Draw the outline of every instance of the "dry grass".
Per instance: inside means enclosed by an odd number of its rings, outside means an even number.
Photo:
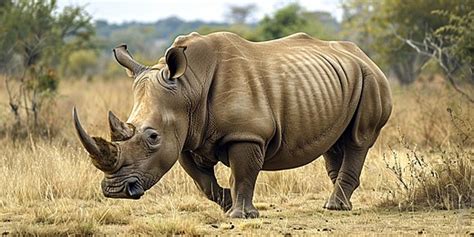
[[[61,84],[58,98],[54,105],[44,110],[43,121],[50,129],[59,131],[54,138],[44,140],[32,137],[14,142],[7,136],[0,137],[0,232],[24,235],[87,235],[91,234],[134,235],[267,234],[287,234],[364,233],[371,232],[396,233],[463,233],[472,233],[472,199],[461,199],[463,203],[456,206],[454,193],[472,196],[473,119],[474,111],[472,106],[455,93],[441,85],[420,84],[410,88],[394,87],[393,92],[395,105],[393,115],[367,159],[362,176],[362,185],[355,194],[353,202],[356,210],[349,212],[329,212],[321,208],[332,189],[321,159],[301,168],[278,172],[264,172],[258,177],[255,201],[263,216],[255,220],[233,220],[226,218],[217,205],[206,200],[197,190],[192,181],[178,164],[154,187],[139,201],[107,199],[103,197],[99,185],[102,174],[91,165],[85,153],[78,143],[72,127],[71,108],[76,104],[86,129],[97,135],[108,136],[106,115],[109,108],[125,120],[131,107],[131,81],[126,80],[98,81],[91,83],[66,81]],[[0,85],[0,129],[4,129],[12,119],[6,106],[4,88]],[[218,166],[218,180],[226,187],[229,173],[227,168]],[[445,211],[437,209],[451,209],[460,207],[464,209]],[[429,176],[433,170],[437,175]],[[424,161],[415,164],[416,159]],[[402,182],[410,187],[404,188]]]

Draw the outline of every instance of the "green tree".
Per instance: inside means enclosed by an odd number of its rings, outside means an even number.
[[[445,58],[441,59],[446,61],[444,62],[446,68],[443,68],[447,73],[450,72],[454,74],[459,70],[461,75],[472,82],[474,82],[474,4],[472,5],[465,5],[465,10],[460,7],[450,11],[442,10],[433,13],[449,20],[449,23],[440,27],[433,32],[432,37],[436,39],[436,44],[439,49],[444,49]],[[431,50],[430,53],[436,52],[435,50]]]
[[[291,4],[279,10],[272,16],[265,16],[259,25],[260,29],[260,34],[263,40],[267,40],[271,39],[280,38],[300,31],[307,27],[308,23],[306,19],[303,16],[303,9],[297,4]]]
[[[313,11],[315,12],[304,11],[302,14],[306,20],[308,24],[299,31],[307,33],[320,39],[327,40],[334,40],[339,38],[340,25],[337,21],[329,12],[321,11]]]
[[[375,58],[387,68],[385,69],[390,69],[402,83],[409,83],[413,82],[420,71],[422,65],[424,65],[429,58],[419,54],[404,42],[399,39],[396,35],[418,41],[422,41],[427,34],[448,23],[448,20],[433,14],[434,11],[442,9],[446,10],[459,9],[463,9],[467,2],[460,0],[434,0],[430,1],[420,0],[389,0],[377,1],[355,0],[347,0],[343,2],[344,10],[343,31],[348,39],[354,40],[358,43],[370,54],[376,54]]]
[[[419,54],[429,58],[430,62],[434,62],[442,69],[445,74],[446,78],[456,91],[460,93],[472,103],[474,103],[474,98],[463,90],[457,83],[462,80],[471,82],[474,82],[473,72],[474,66],[473,58],[474,50],[474,9],[471,8],[468,13],[463,15],[459,14],[459,7],[453,11],[441,10],[435,11],[432,13],[449,20],[449,23],[440,27],[433,32],[426,35],[423,41],[419,41],[404,38],[400,35],[396,35],[398,39],[410,46]]]
[[[72,76],[76,78],[81,78],[86,77],[84,78],[90,79],[97,74],[99,61],[98,58],[99,57],[98,52],[88,49],[90,50],[79,50],[71,53],[68,58],[67,63],[67,75]]]
[[[0,70],[7,75],[5,80],[6,88],[9,98],[9,104],[18,126],[23,122],[29,132],[30,123],[37,129],[39,124],[39,113],[42,103],[53,95],[57,88],[59,78],[56,71],[62,59],[66,59],[69,54],[79,49],[91,47],[91,38],[94,32],[90,17],[81,7],[66,7],[61,12],[57,11],[56,0],[47,1],[31,0],[14,0],[1,3],[0,8],[0,45],[3,49],[0,53]],[[20,108],[24,111],[22,120]]]
[[[297,32],[304,32],[321,39],[332,39],[336,38],[339,24],[337,22],[329,13],[323,12],[309,12],[304,9],[298,4],[290,4],[280,9],[271,16],[266,16],[260,21],[257,34],[261,40],[269,40],[284,37]]]
[[[376,10],[380,8],[381,2],[371,2],[360,0],[347,0],[342,3],[343,13],[343,17],[341,25],[342,28],[341,33],[342,38],[349,41],[356,42],[361,49],[370,56],[380,62],[381,60],[376,58],[378,55],[374,49],[373,45],[375,36],[378,35],[381,28],[376,26],[373,22],[376,14],[377,14]]]
[[[257,7],[255,4],[247,4],[245,5],[231,5],[228,10],[227,17],[232,24],[246,24],[252,17]]]

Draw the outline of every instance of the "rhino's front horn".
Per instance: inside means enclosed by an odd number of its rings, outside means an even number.
[[[116,115],[114,115],[112,111],[109,111],[108,117],[109,119],[109,124],[111,132],[111,137],[112,141],[123,141],[128,139],[132,137],[134,133],[134,127],[130,124],[125,123],[121,121],[120,120]]]
[[[73,115],[74,123],[76,131],[77,132],[81,142],[86,150],[88,151],[92,158],[93,157],[100,157],[101,155],[100,150],[95,142],[85,131],[82,126],[78,117],[76,108],[74,106],[73,111]]]
[[[103,171],[109,171],[113,170],[116,166],[118,154],[118,150],[117,146],[99,137],[90,137],[83,128],[78,117],[76,108],[74,106],[73,111],[73,116],[75,128],[78,135],[82,144],[89,154],[92,159],[93,164],[99,169]]]
[[[127,45],[123,44],[118,46],[113,49],[114,55],[118,63],[125,67],[129,76],[134,77],[135,77],[145,70],[147,69],[147,67],[137,62],[128,51],[127,49]]]

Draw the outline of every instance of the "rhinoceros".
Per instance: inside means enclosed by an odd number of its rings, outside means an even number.
[[[155,66],[145,66],[134,60],[124,44],[112,50],[118,62],[134,80],[133,85],[134,104],[127,121],[123,122],[109,111],[109,121],[111,132],[111,141],[98,137],[91,137],[82,127],[75,107],[73,111],[73,120],[80,140],[92,159],[92,163],[105,174],[100,186],[105,197],[138,199],[160,179],[178,161],[206,197],[215,202],[232,218],[254,218],[260,215],[252,201],[257,177],[260,171],[274,171],[300,167],[323,155],[328,175],[334,186],[333,192],[323,207],[330,210],[351,210],[350,197],[359,185],[359,179],[368,150],[372,147],[383,127],[389,118],[392,106],[389,84],[382,71],[352,42],[322,41],[303,33],[294,34],[284,38],[263,42],[250,42],[233,33],[219,32],[206,35],[195,33],[178,37]],[[223,188],[217,183],[214,168],[219,161],[231,169],[230,188]]]

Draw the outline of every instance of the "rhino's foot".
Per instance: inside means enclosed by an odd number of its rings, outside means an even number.
[[[342,201],[341,199],[337,198],[331,198],[325,203],[326,204],[322,207],[329,210],[341,210],[348,211],[352,209],[352,205],[350,201]]]
[[[225,213],[225,214],[231,218],[257,218],[259,217],[259,213],[257,209],[256,208],[252,206],[253,207],[246,207],[245,209],[241,208],[235,208],[233,207]]]

